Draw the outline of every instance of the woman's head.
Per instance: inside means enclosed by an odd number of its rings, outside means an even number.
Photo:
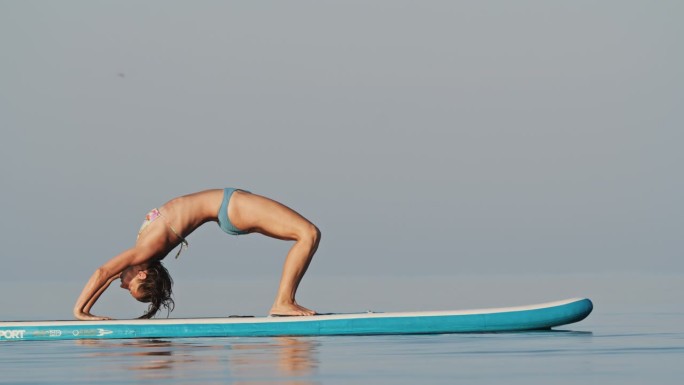
[[[147,266],[132,266],[123,271],[121,275],[122,288],[128,289],[133,297],[139,301],[150,304],[146,313],[138,318],[152,318],[162,307],[166,308],[170,313],[173,309],[175,304],[172,298],[172,289],[173,281],[167,269],[158,260],[148,264]]]

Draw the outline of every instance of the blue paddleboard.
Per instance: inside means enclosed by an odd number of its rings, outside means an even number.
[[[369,335],[434,334],[457,333],[506,332],[547,329],[580,321],[588,316],[594,307],[588,298],[574,298],[566,300],[534,305],[513,307],[454,311],[404,312],[316,315],[303,317],[257,317],[131,320],[87,321],[34,321],[0,322],[0,342],[7,341],[85,339],[177,338],[198,337],[249,337],[274,336]]]

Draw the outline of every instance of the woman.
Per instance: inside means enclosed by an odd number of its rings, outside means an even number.
[[[237,235],[257,232],[273,238],[295,241],[286,258],[277,295],[269,314],[289,316],[312,315],[316,313],[296,303],[295,296],[299,284],[319,244],[320,232],[316,226],[291,209],[271,199],[238,189],[228,188],[208,190],[176,198],[149,212],[139,232],[135,246],[114,257],[96,270],[85,286],[74,307],[74,316],[80,320],[105,320],[111,318],[91,315],[90,310],[99,297],[115,279],[121,278],[121,287],[128,290],[135,299],[150,304],[148,311],[141,318],[151,318],[163,307],[173,311],[174,302],[171,297],[172,280],[161,261],[171,250],[180,244],[179,254],[188,244],[185,238],[205,222],[214,221],[228,234]]]

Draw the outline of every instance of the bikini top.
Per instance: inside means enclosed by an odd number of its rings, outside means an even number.
[[[184,247],[187,249],[189,246],[189,244],[185,238],[181,236],[169,222],[161,213],[157,208],[155,208],[148,212],[142,225],[138,232],[138,239],[144,229],[151,223],[158,218],[161,217],[170,230],[181,240],[181,246],[177,253],[175,257],[177,259],[180,255]]]

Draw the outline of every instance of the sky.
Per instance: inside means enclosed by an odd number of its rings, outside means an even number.
[[[321,228],[322,240],[307,277],[349,279],[368,276],[410,280],[423,276],[451,277],[552,274],[683,273],[684,166],[684,86],[683,5],[678,2],[603,1],[290,1],[286,2],[76,1],[46,2],[0,0],[0,192],[0,282],[58,281],[77,286],[65,302],[70,305],[91,273],[106,260],[131,246],[146,212],[177,196],[209,188],[237,187],[276,199],[299,212]],[[167,265],[178,282],[263,279],[276,282],[289,244],[257,235],[230,237],[209,223],[188,237],[191,248]]]

